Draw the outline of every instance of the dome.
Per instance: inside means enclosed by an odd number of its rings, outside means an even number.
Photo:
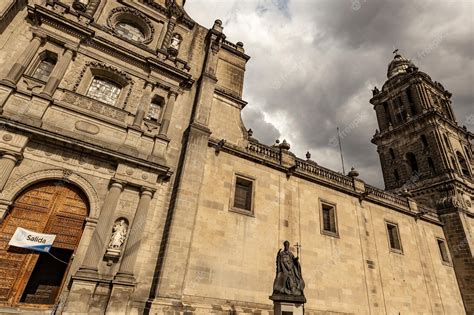
[[[409,60],[397,53],[394,58],[390,63],[388,67],[387,76],[389,79],[399,74],[406,73],[408,68],[413,67],[414,67],[414,64]]]

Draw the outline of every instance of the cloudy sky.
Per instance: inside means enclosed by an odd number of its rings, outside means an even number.
[[[454,111],[460,124],[474,131],[474,119],[465,119],[474,113],[474,0],[224,0],[187,0],[186,11],[200,24],[210,28],[217,17],[222,20],[227,38],[233,42],[242,41],[247,54],[252,57],[247,65],[244,98],[249,103],[243,112],[244,124],[255,131],[253,136],[270,145],[278,138],[287,140],[292,145],[292,151],[302,158],[308,150],[316,162],[337,171],[342,171],[337,143],[335,139],[337,125],[341,130],[346,172],[352,165],[360,171],[363,180],[383,188],[383,182],[376,147],[369,141],[377,127],[375,113],[369,103],[372,87],[382,85],[386,79],[387,66],[393,57],[392,52],[396,46],[405,57],[412,59],[419,68],[441,83],[453,94]]]

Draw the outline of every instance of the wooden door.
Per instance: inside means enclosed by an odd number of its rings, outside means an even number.
[[[10,212],[0,227],[0,304],[17,305],[22,303],[45,304],[53,304],[61,288],[57,285],[41,287],[41,282],[37,288],[31,292],[31,283],[38,280],[39,275],[34,273],[35,267],[41,254],[40,264],[44,267],[46,254],[42,254],[28,250],[8,246],[9,241],[18,226],[41,233],[55,234],[56,238],[51,252],[69,252],[63,257],[70,257],[77,247],[81,238],[85,220],[88,214],[88,207],[85,196],[74,186],[58,181],[53,182],[49,181],[33,185],[24,191],[15,201]],[[54,275],[63,281],[70,263],[64,268],[57,271],[62,275]],[[28,297],[25,301],[24,291],[28,284],[29,290]],[[44,294],[42,299],[34,295],[39,293]],[[49,298],[43,298],[46,294]]]

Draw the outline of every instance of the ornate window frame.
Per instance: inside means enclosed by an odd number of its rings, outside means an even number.
[[[153,24],[147,16],[141,12],[133,8],[127,7],[116,7],[110,11],[107,21],[108,26],[117,37],[123,38],[129,41],[145,44],[149,44],[153,39],[155,31]],[[139,28],[142,32],[144,36],[144,41],[135,41],[125,38],[119,34],[115,30],[115,25],[120,22],[128,23],[134,26]]]
[[[81,72],[72,91],[85,96],[94,78],[97,77],[103,78],[114,82],[121,86],[122,89],[116,103],[113,105],[102,103],[107,105],[123,109],[127,106],[133,86],[134,82],[130,76],[125,72],[113,66],[94,61],[90,62],[87,62]]]
[[[58,53],[48,50],[44,49],[46,50],[41,51],[32,63],[28,70],[28,71],[25,72],[28,77],[37,80],[41,82],[46,83],[46,81],[44,81],[38,78],[34,77],[34,75],[37,69],[42,62],[47,59],[50,59],[55,61],[55,63],[53,67],[51,72],[55,69],[53,68],[56,66],[59,59]],[[51,77],[51,73],[50,74]]]

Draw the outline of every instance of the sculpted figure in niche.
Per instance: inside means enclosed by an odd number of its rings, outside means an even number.
[[[122,220],[116,222],[113,227],[113,231],[109,244],[109,248],[114,249],[120,249],[124,242],[126,237],[127,233],[128,226],[124,219],[120,219]]]
[[[176,56],[177,56],[182,40],[182,36],[176,33],[172,36],[171,42],[168,48],[168,51],[171,55]]]
[[[170,47],[174,49],[179,50],[180,45],[181,41],[182,40],[180,35],[178,34],[174,34],[171,42]]]
[[[300,296],[304,296],[303,292],[305,285],[301,272],[301,268],[298,257],[294,257],[293,253],[289,249],[289,241],[284,241],[284,250],[280,249],[276,258],[276,277],[273,286],[273,296],[283,295]]]

